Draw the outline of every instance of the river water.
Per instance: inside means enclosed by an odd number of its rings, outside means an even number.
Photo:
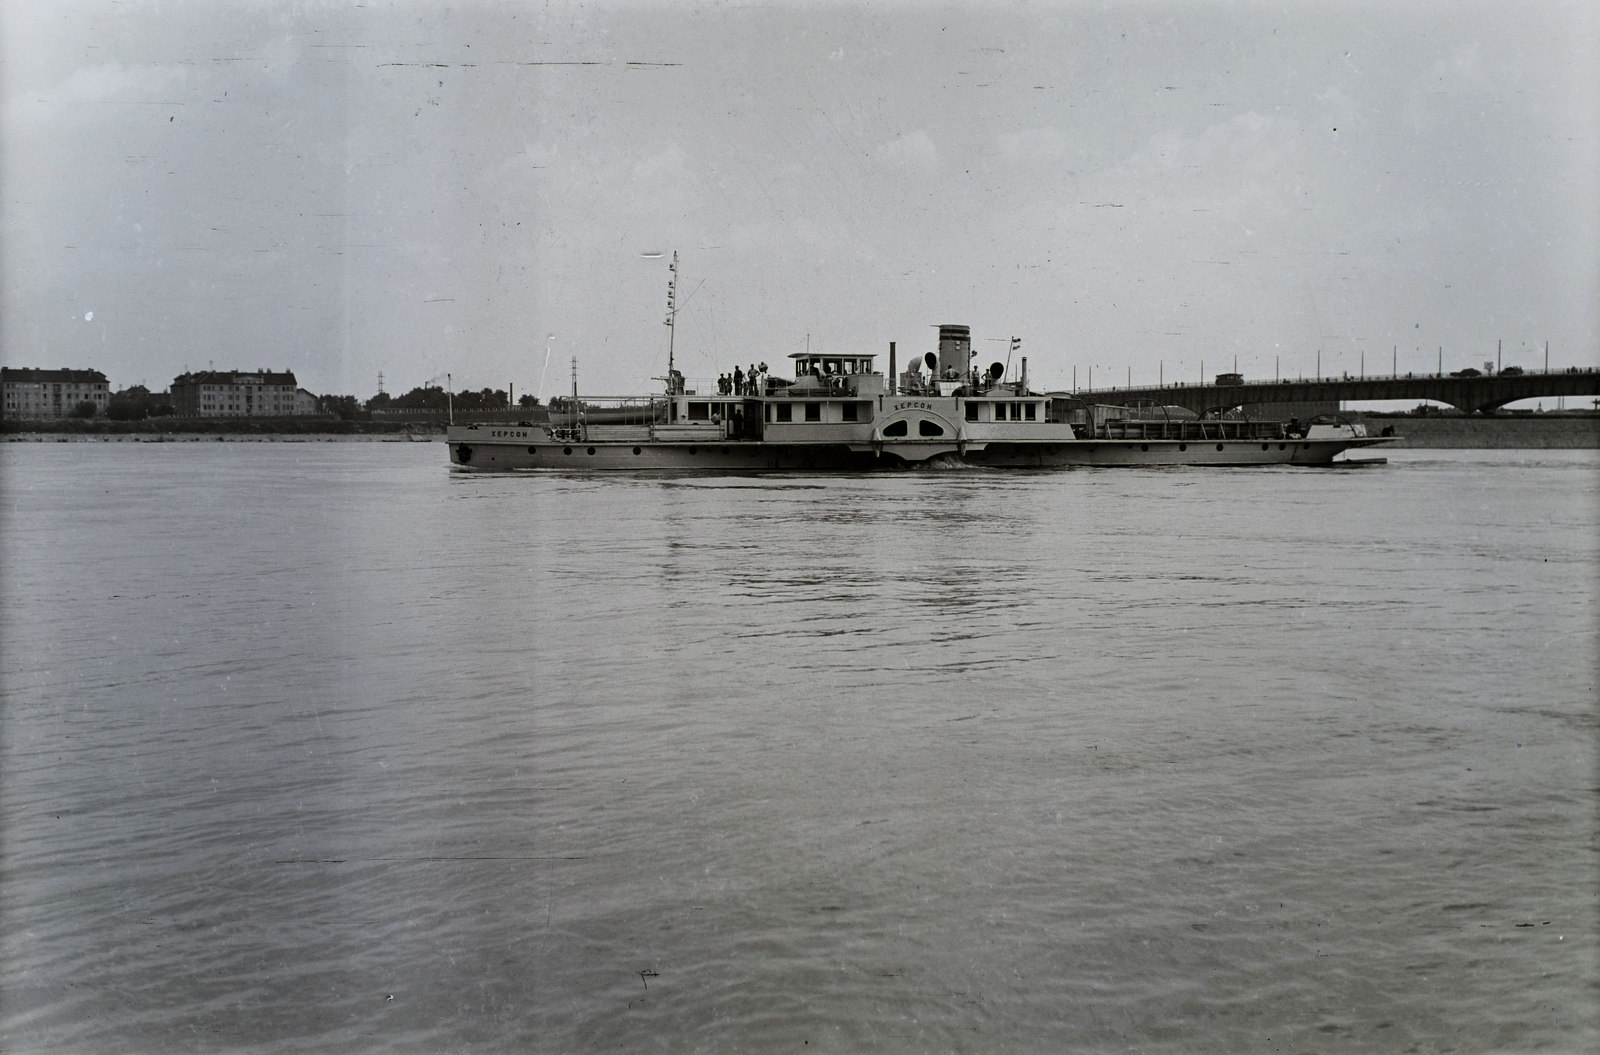
[[[910,472],[879,476],[474,476],[450,472],[442,444],[209,443],[4,445],[0,826],[0,1048],[7,1052],[1130,1051],[1587,1051],[1600,1044],[1596,887],[1600,457],[1593,451],[1393,451],[1385,468]]]

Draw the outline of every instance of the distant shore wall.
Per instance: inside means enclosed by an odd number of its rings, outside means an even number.
[[[443,436],[443,423],[402,419],[342,421],[330,417],[205,419],[168,417],[131,422],[65,419],[45,421],[7,421],[0,424],[0,434],[12,439],[43,435],[66,435],[86,438],[125,435],[390,435],[409,434],[415,438]],[[1439,417],[1373,416],[1355,413],[1346,415],[1352,420],[1363,421],[1372,435],[1391,425],[1400,439],[1396,447],[1415,448],[1600,449],[1600,416],[1554,416]]]
[[[46,434],[91,437],[127,435],[289,435],[444,434],[445,425],[426,421],[343,421],[333,416],[269,417],[201,418],[170,417],[150,418],[135,421],[118,421],[101,418],[89,419],[11,420],[0,422],[0,435],[12,437]]]
[[[1376,417],[1351,414],[1347,417],[1364,422],[1370,434],[1379,434],[1384,427],[1392,426],[1401,440],[1393,446],[1410,448],[1549,449],[1577,449],[1600,448],[1600,417],[1558,417],[1554,416],[1524,417]]]

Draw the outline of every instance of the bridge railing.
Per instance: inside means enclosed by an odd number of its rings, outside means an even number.
[[[1120,392],[1145,392],[1155,390],[1191,390],[1208,388],[1227,389],[1279,386],[1287,384],[1327,384],[1429,380],[1508,380],[1514,378],[1600,374],[1600,369],[1570,367],[1563,369],[1518,370],[1515,374],[1503,371],[1462,376],[1459,372],[1414,372],[1383,374],[1351,374],[1285,377],[1270,379],[1246,379],[1238,383],[1220,384],[1214,382],[1159,382],[1155,385],[1091,386],[1064,389],[1075,394],[1104,394]]]

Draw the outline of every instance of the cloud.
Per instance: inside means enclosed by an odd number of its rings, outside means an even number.
[[[42,128],[56,135],[63,124],[101,121],[100,104],[140,104],[163,103],[175,106],[185,105],[192,90],[190,70],[180,65],[132,65],[109,63],[75,70],[67,77],[49,86],[35,89],[23,88],[13,95],[8,106],[8,123],[12,134],[27,135]]]
[[[877,157],[886,164],[909,169],[937,171],[940,163],[938,150],[930,136],[922,129],[882,143],[877,149]]]
[[[1033,127],[998,136],[998,143],[1002,158],[1013,163],[1048,162],[1061,161],[1069,156],[1070,146],[1067,138],[1060,129],[1053,127]]]

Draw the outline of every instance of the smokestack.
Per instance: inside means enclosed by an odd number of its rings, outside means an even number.
[[[967,325],[946,324],[939,327],[938,377],[942,379],[965,379],[970,366],[970,329]]]
[[[1020,372],[1020,394],[1024,395],[1028,395],[1027,378],[1027,356],[1021,357]]]
[[[896,343],[892,341],[889,344],[888,394],[893,395],[896,391],[897,368],[896,361]]]

